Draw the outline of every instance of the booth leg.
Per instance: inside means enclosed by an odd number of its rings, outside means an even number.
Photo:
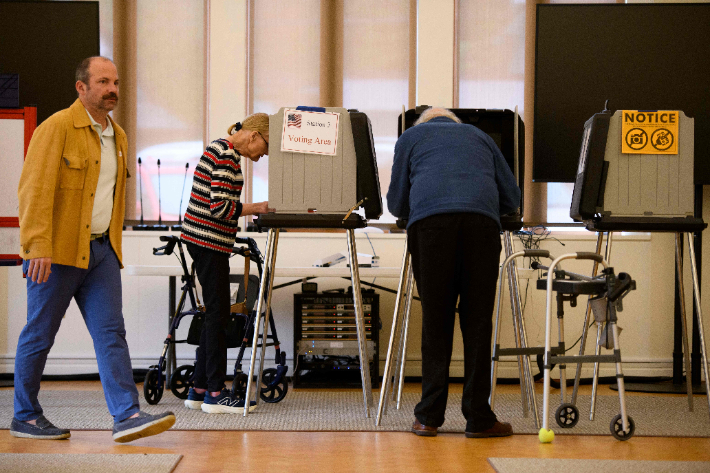
[[[376,417],[376,425],[380,426],[382,415],[386,413],[386,408],[389,397],[388,394],[392,381],[391,380],[392,367],[394,360],[394,347],[396,343],[398,333],[400,329],[402,300],[405,292],[406,280],[409,270],[410,257],[409,255],[407,239],[405,237],[404,250],[397,295],[396,299],[390,336],[383,375],[382,385],[380,391],[378,409]]]
[[[243,416],[247,416],[252,396],[252,387],[256,356],[256,348],[258,343],[259,327],[261,323],[263,305],[269,305],[266,301],[267,279],[274,272],[275,256],[279,230],[271,228],[268,233],[263,272],[260,284],[259,293],[257,301],[256,314],[254,325],[254,332],[252,344],[252,350],[248,375]],[[257,384],[257,399],[259,396],[258,390],[261,388]],[[270,307],[266,307],[267,313]],[[268,326],[264,325],[265,329]]]
[[[693,287],[696,310],[697,318],[698,331],[700,339],[700,345],[702,356],[702,361],[705,378],[706,393],[709,409],[710,411],[710,377],[708,367],[706,344],[705,340],[704,325],[701,308],[701,300],[695,256],[694,234],[688,233],[689,250],[690,254],[691,268],[693,280]]]
[[[583,329],[578,356],[583,356],[585,352],[587,338],[591,315],[591,296],[590,296],[587,303]],[[576,405],[581,376],[582,366],[580,362],[576,367],[575,379],[571,401],[571,404]],[[597,238],[596,253],[601,255],[601,249],[603,238],[603,232],[597,232]],[[595,261],[593,266],[592,277],[597,276],[599,263]]]
[[[271,271],[265,274],[263,278],[268,279],[266,290],[267,291],[266,300],[266,309],[264,315],[261,350],[260,351],[259,371],[258,371],[256,388],[257,392],[255,400],[257,407],[260,401],[260,393],[262,377],[264,369],[264,361],[267,342],[269,325],[271,314],[271,310],[270,310],[273,291],[273,282],[275,270],[275,265],[279,234],[278,228],[274,236],[274,245],[272,251],[273,256],[272,257]],[[252,358],[254,358],[256,351],[256,345],[254,345],[252,351]]]
[[[397,347],[393,360],[393,368],[394,374],[391,378],[392,382],[391,389],[391,396],[389,390],[387,395],[388,399],[385,405],[385,414],[390,400],[396,399],[397,393],[400,388],[400,376],[402,365],[402,355],[407,334],[405,326],[407,317],[407,299],[410,288],[409,281],[409,273],[407,273],[405,280],[404,291],[400,308],[402,312],[398,326],[398,330],[395,344]],[[411,262],[407,269],[411,271]]]
[[[412,297],[413,299],[414,281],[412,269],[410,260],[410,263],[408,277],[408,286],[405,308],[404,324],[402,333],[401,335],[402,339],[400,359],[399,378],[396,407],[399,410],[401,406],[401,402],[403,391],[403,387],[405,375],[406,359],[408,334]]]
[[[355,238],[353,229],[347,229],[348,245],[350,257],[351,278],[353,293],[353,297],[358,338],[359,356],[365,411],[366,417],[370,417],[370,407],[372,403],[372,395],[367,340],[365,332],[361,291]]]
[[[524,355],[523,358],[524,375],[526,376],[526,383],[528,391],[528,398],[535,421],[536,428],[539,428],[539,416],[536,399],[534,380],[532,373],[530,359],[530,355]],[[524,349],[528,349],[528,342],[524,316],[523,314],[520,293],[517,269],[517,265],[513,267],[514,281],[513,279],[517,305],[519,328],[521,336],[521,345]],[[516,264],[514,260],[513,262],[514,266]]]
[[[683,276],[683,265],[681,249],[682,240],[680,232],[676,232],[675,235],[676,260],[679,297],[679,302],[681,310],[681,325],[684,356],[684,361],[686,372],[686,383],[688,399],[689,411],[693,411],[692,383],[691,376],[690,350],[687,333],[687,326]]]
[[[517,272],[514,260],[511,260],[507,267],[508,282],[515,342],[517,349],[526,348],[523,346],[520,325],[521,312],[518,303],[518,297],[516,297],[516,284],[515,286]],[[528,382],[524,366],[525,355],[518,355],[519,378],[521,393],[521,399],[523,414],[524,417],[528,418],[529,394],[529,389]],[[504,243],[506,258],[513,254],[510,233],[506,231],[504,234]]]
[[[503,287],[503,275],[511,258],[512,257],[508,256],[501,267],[499,271],[495,297],[496,303],[495,322],[493,334],[493,347],[492,354],[491,377],[491,391],[489,397],[489,403],[492,410],[495,410],[495,396],[497,384],[497,372],[500,347],[500,332],[501,330],[500,317]]]

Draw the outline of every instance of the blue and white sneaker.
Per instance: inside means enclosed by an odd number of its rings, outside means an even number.
[[[212,397],[209,393],[205,393],[204,400],[201,406],[202,411],[208,413],[243,413],[244,409],[244,400],[231,398],[229,390],[223,389],[218,396]],[[255,400],[250,402],[249,412],[252,412],[256,408],[256,404]]]
[[[184,403],[187,408],[195,410],[200,410],[203,403],[205,397],[205,393],[198,393],[191,387],[188,392],[188,396]]]

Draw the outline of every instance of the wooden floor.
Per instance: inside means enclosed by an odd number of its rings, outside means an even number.
[[[367,472],[371,471],[444,472],[494,472],[487,461],[487,457],[509,457],[710,461],[710,438],[682,438],[635,437],[625,442],[616,441],[610,436],[558,436],[552,444],[540,444],[536,435],[521,435],[500,439],[467,439],[461,434],[442,434],[433,438],[420,438],[410,433],[374,432],[245,432],[223,431],[171,431],[125,445],[114,443],[109,431],[73,431],[69,441],[38,441],[13,438],[6,429],[0,431],[0,453],[174,453],[184,455],[175,472],[230,471],[313,472]],[[42,390],[101,390],[99,382],[43,382]],[[518,386],[499,386],[499,392],[519,391]],[[407,391],[420,391],[420,384],[407,384]],[[607,387],[601,386],[601,395],[617,395]],[[460,391],[460,385],[452,385],[452,392]],[[704,396],[697,396],[695,402],[705,402]],[[589,386],[583,386],[581,392],[589,394]]]

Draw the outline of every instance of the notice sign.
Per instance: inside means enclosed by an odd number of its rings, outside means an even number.
[[[633,154],[678,154],[679,111],[637,111],[623,110],[622,115],[622,130],[621,134],[622,148],[622,153]]]
[[[336,155],[339,117],[339,113],[306,111],[291,109],[284,109],[283,131],[281,143],[281,151],[330,155]]]

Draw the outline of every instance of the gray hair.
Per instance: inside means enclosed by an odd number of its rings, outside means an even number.
[[[90,66],[94,59],[100,59],[108,61],[112,63],[114,62],[110,59],[102,56],[92,56],[94,57],[89,57],[81,61],[81,62],[77,67],[75,74],[75,80],[80,81],[86,84],[90,84],[89,83],[90,76],[89,71]]]
[[[413,125],[415,126],[427,122],[432,119],[438,117],[445,117],[450,119],[457,123],[462,123],[460,119],[452,112],[446,108],[436,107],[430,107],[423,112]]]

